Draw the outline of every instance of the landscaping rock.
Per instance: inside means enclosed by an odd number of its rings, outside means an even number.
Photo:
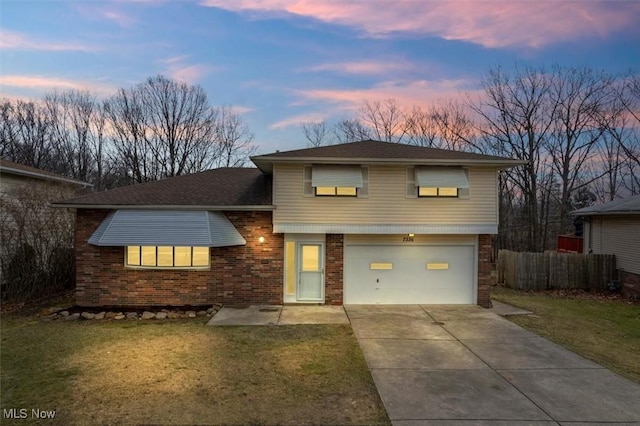
[[[145,320],[148,319],[152,319],[156,317],[156,314],[152,312],[146,311],[142,314],[141,318]]]
[[[125,315],[121,313],[118,313],[112,318],[116,320],[121,320],[125,318]]]
[[[187,317],[190,318],[195,318],[196,316],[196,312],[194,311],[187,311],[186,314]]]
[[[215,308],[212,307],[206,310],[207,314],[211,315],[212,314],[217,311],[215,309]]]
[[[167,314],[167,318],[172,319],[179,318],[179,317],[178,313],[173,311],[169,311]]]
[[[167,318],[168,314],[167,312],[162,311],[160,312],[159,312],[155,315],[156,319],[162,320]]]
[[[82,312],[80,316],[84,319],[87,320],[93,319],[95,318],[95,314],[87,312]]]
[[[138,319],[138,314],[135,312],[127,312],[125,315],[126,318],[129,319]]]
[[[110,311],[106,313],[105,316],[106,319],[114,319],[117,314],[117,313]]]
[[[207,314],[207,312],[203,310],[204,311],[199,311],[195,314],[198,316],[206,316]]]
[[[80,318],[80,313],[76,313],[72,314],[69,314],[66,316],[65,317],[66,320],[76,320]]]
[[[105,318],[106,314],[107,313],[103,311],[96,314],[95,313],[94,319],[99,320],[101,320]]]
[[[62,311],[58,314],[64,317],[68,317],[70,315],[69,312],[65,310],[66,311]]]

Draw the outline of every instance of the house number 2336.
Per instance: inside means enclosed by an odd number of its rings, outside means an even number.
[[[410,236],[405,236],[402,241],[405,242],[412,242],[414,241],[414,237]]]

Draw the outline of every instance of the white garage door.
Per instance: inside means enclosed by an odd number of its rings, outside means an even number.
[[[475,247],[470,245],[442,245],[420,246],[380,245],[347,245],[345,249],[345,304],[475,304],[475,287],[474,283],[475,269]]]

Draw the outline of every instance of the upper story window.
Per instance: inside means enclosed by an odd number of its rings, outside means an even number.
[[[155,268],[162,269],[173,269],[206,268],[210,266],[210,252],[209,247],[171,246],[126,246],[125,265],[129,267]]]
[[[315,188],[315,196],[346,196],[357,197],[357,187],[328,187],[320,186]]]
[[[432,167],[411,167],[407,168],[407,197],[411,198],[416,197],[468,198],[469,198],[469,187],[468,170],[461,167],[455,167],[436,166]]]
[[[304,196],[349,197],[368,197],[368,167],[344,165],[315,165],[313,166],[304,166]]]

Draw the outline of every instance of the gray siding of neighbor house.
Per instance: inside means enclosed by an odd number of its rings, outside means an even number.
[[[585,228],[585,237],[584,252],[588,253],[590,249],[594,254],[614,254],[616,257],[617,268],[631,273],[640,274],[640,215],[626,215],[624,216],[592,216],[590,225]]]

